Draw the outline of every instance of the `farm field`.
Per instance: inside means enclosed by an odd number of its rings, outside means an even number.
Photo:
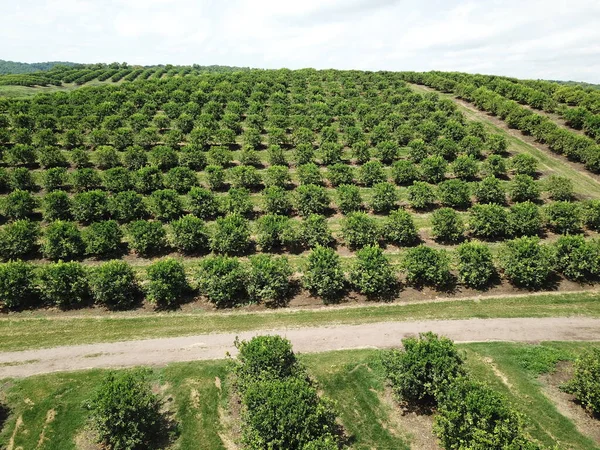
[[[537,345],[501,343],[461,344],[457,348],[464,354],[468,369],[477,380],[484,381],[505,397],[523,415],[525,432],[541,445],[585,450],[599,448],[598,432],[590,428],[582,408],[571,401],[568,395],[558,391],[557,384],[568,375],[573,359],[585,349],[583,343],[545,342]],[[403,414],[388,386],[380,352],[376,350],[357,350],[300,355],[300,359],[324,396],[333,400],[339,420],[353,448],[407,448],[438,448],[432,429],[433,415],[410,412]],[[12,412],[0,436],[2,444],[8,448],[80,449],[94,448],[87,419],[89,412],[83,407],[107,372],[94,370],[80,372],[53,374],[3,382],[2,393]],[[224,361],[173,364],[151,371],[149,376],[154,390],[166,401],[165,407],[180,424],[179,432],[174,439],[173,448],[207,449],[234,448],[240,437],[239,430],[232,426],[239,412],[233,391],[230,365]]]

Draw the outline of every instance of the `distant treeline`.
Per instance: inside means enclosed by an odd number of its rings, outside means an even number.
[[[26,63],[0,60],[0,74],[25,74],[49,70],[59,65],[72,67],[78,64],[71,62],[54,61],[35,63]]]

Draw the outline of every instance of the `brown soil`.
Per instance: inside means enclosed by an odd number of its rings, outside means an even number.
[[[558,363],[555,372],[541,376],[540,381],[542,382],[544,394],[552,401],[560,413],[572,421],[580,433],[600,444],[600,419],[591,415],[578,403],[573,395],[564,392],[560,390],[560,386],[566,382],[572,377],[573,371],[572,362],[564,361]]]
[[[241,440],[242,433],[241,428],[241,411],[242,407],[240,398],[233,388],[228,399],[228,408],[223,408],[220,403],[218,411],[219,419],[222,426],[222,432],[218,434],[226,450],[236,450],[239,448],[238,444]],[[221,393],[221,380],[216,377],[215,384]],[[229,385],[233,385],[231,378]]]

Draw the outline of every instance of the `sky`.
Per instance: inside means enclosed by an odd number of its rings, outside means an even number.
[[[446,70],[505,75],[526,78],[574,80],[600,83],[600,0],[477,0],[84,0],[5,0],[0,17],[0,59],[27,62],[56,60],[88,63],[117,61],[143,65],[162,64],[188,65],[192,64],[295,69],[304,67],[370,70]]]

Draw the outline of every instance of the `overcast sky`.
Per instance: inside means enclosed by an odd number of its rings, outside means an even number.
[[[600,83],[600,0],[472,0],[84,0],[4,0],[0,17],[0,59],[30,62],[61,60],[80,62],[128,62],[134,64],[214,64],[272,68],[300,68],[304,67],[379,70],[454,70],[532,78],[579,80]]]

